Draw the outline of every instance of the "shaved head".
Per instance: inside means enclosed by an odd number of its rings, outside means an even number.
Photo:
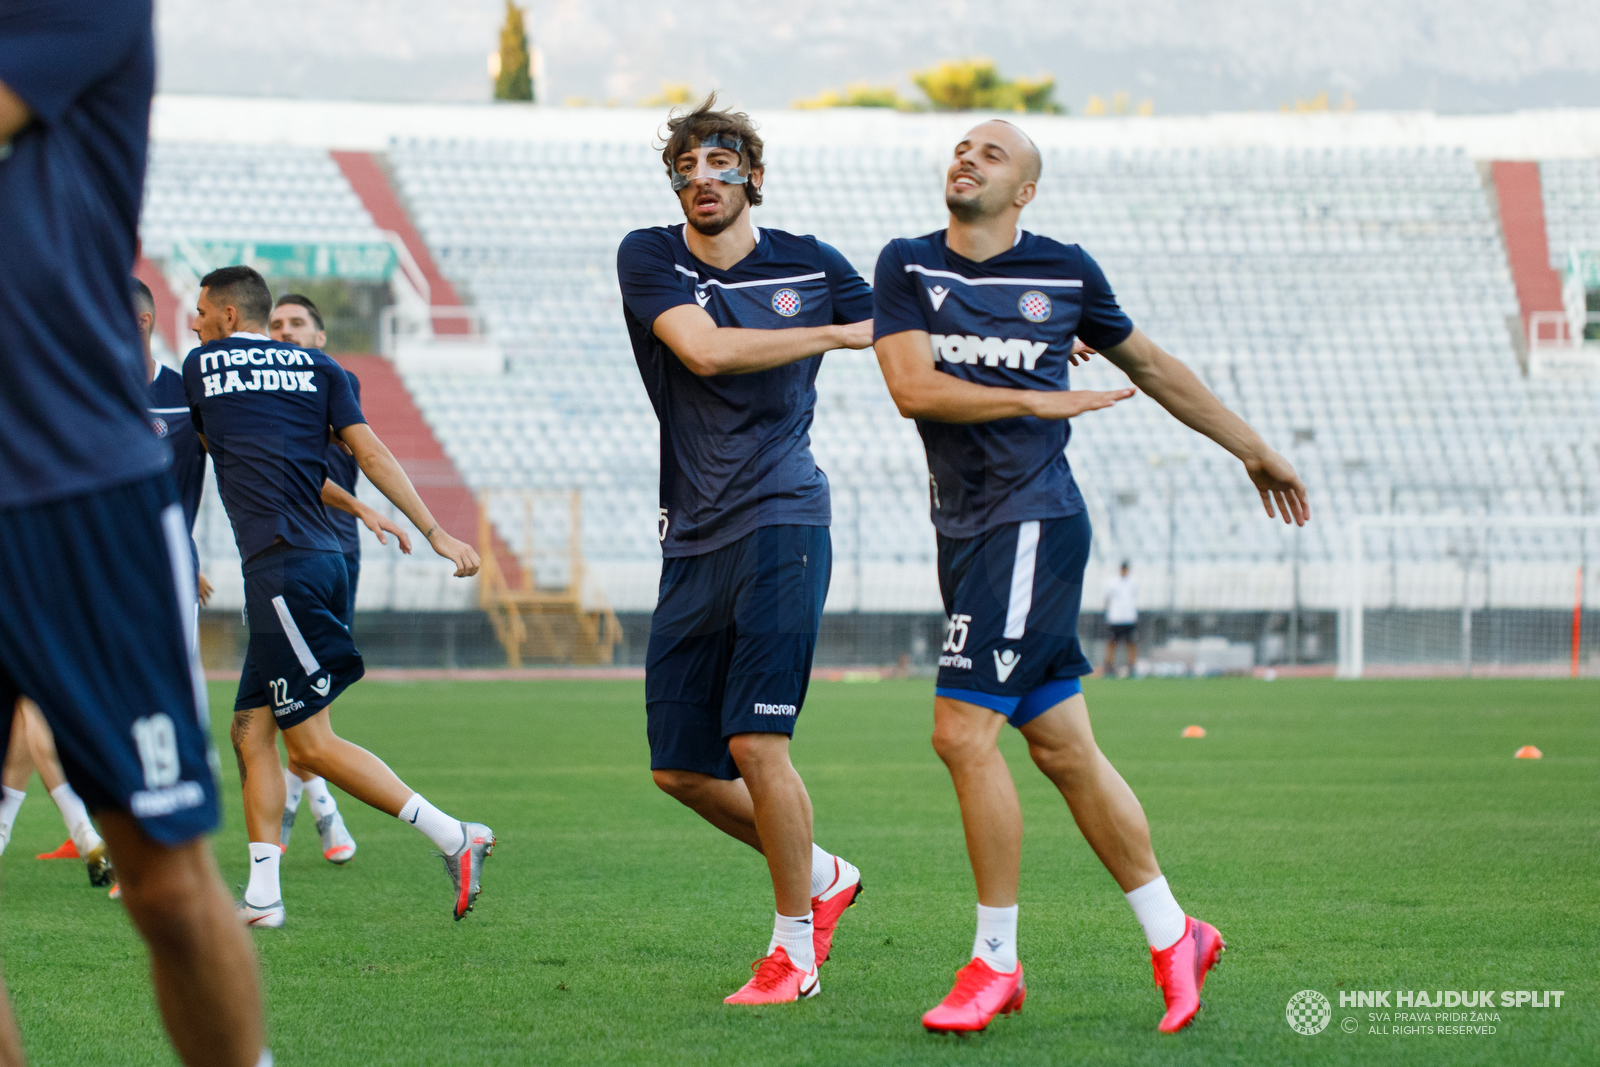
[[[997,118],[989,120],[972,129],[966,136],[966,140],[977,140],[981,135],[984,139],[998,143],[1021,164],[1023,180],[1037,182],[1042,174],[1042,154],[1032,139],[1021,129],[1009,121]]]
[[[955,147],[946,178],[946,204],[954,217],[968,223],[987,218],[997,219],[1010,213],[1012,219],[1034,197],[1042,167],[1041,154],[1032,140],[1012,123],[999,119],[992,119],[973,126]]]

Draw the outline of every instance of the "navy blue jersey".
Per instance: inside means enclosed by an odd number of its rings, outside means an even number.
[[[327,449],[328,479],[354,496],[360,471],[357,461],[336,444],[330,442]],[[340,509],[330,508],[326,510],[339,542],[341,552],[348,554],[360,552],[360,522],[354,515]],[[360,379],[346,370],[356,403],[360,404]]]
[[[1069,355],[1075,335],[1097,350],[1121,343],[1134,329],[1095,262],[1079,247],[1021,231],[1013,248],[979,264],[949,250],[944,230],[917,238],[893,240],[880,254],[874,284],[874,339],[916,329],[929,333],[937,369],[967,381],[991,387],[1067,390]],[[939,534],[966,539],[1006,523],[1073,516],[1085,508],[1064,453],[1071,432],[1068,421],[1020,417],[962,425],[917,419],[930,471],[931,517]]]
[[[93,4],[10,0],[0,5],[0,80],[25,102],[34,118],[7,143],[0,143],[0,463],[0,507],[12,507],[94,491],[156,474],[168,463],[168,450],[150,434],[145,412],[145,366],[127,279],[134,264],[154,74],[151,0],[99,0]]]
[[[167,367],[158,365],[156,376],[148,386],[148,413],[150,424],[157,436],[167,441],[173,456],[172,471],[187,527],[192,533],[204,488],[205,454],[193,425],[188,401],[181,376]]]
[[[729,271],[702,264],[689,251],[682,224],[634,231],[623,240],[617,256],[625,318],[638,366],[661,426],[659,535],[665,557],[704,554],[734,542],[759,526],[831,524],[827,477],[817,468],[809,446],[820,355],[759,373],[696,377],[651,330],[657,316],[679,305],[699,304],[720,327],[779,329],[860,322],[872,316],[871,289],[836,250],[812,237],[758,229],[756,248]]]
[[[327,477],[328,430],[365,422],[344,369],[322,351],[275,342],[261,335],[242,333],[192,349],[184,363],[184,383],[196,431],[204,435],[242,559],[247,561],[281,539],[293,547],[338,553],[339,543],[321,500],[321,488]]]

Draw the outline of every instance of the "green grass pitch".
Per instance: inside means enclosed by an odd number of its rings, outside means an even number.
[[[1165,1038],[1153,1029],[1162,1009],[1141,935],[1126,905],[1013,733],[1004,740],[1027,818],[1020,937],[1030,994],[1024,1011],[967,1040],[924,1034],[917,1018],[943,995],[971,945],[974,896],[951,787],[929,744],[931,680],[815,684],[793,750],[815,803],[817,840],[861,865],[868,890],[844,920],[817,999],[758,1011],[723,1006],[770,934],[771,894],[763,863],[651,786],[638,682],[360,684],[335,706],[335,723],[447,811],[493,824],[501,839],[475,914],[450,922],[448,880],[415,831],[341,797],[360,852],[345,869],[323,862],[307,818],[283,866],[288,928],[256,932],[278,1064],[1283,1064],[1580,1064],[1600,1058],[1595,962],[1600,940],[1600,762],[1596,749],[1600,687],[1593,683],[1239,681],[1090,683],[1087,690],[1100,744],[1143,800],[1163,867],[1186,909],[1219,925],[1232,947],[1205,989],[1206,1008],[1188,1032]],[[120,908],[89,887],[79,864],[33,860],[64,836],[55,809],[35,780],[7,855],[0,920],[4,966],[35,1064],[172,1064],[149,993],[143,951]],[[1338,1009],[1339,989],[1564,989],[1560,1009],[1503,1009],[1494,1036],[1369,1035],[1364,1011]],[[216,843],[226,877],[242,883],[247,859],[235,769],[225,741],[231,686],[213,686],[227,822]],[[1284,1022],[1287,998],[1309,987],[1334,1000],[1333,1026],[1301,1037]],[[1539,745],[1543,761],[1512,760],[1521,744]],[[1178,737],[1190,722],[1210,731],[1203,741]],[[1360,1033],[1341,1032],[1344,1017],[1361,1016]]]

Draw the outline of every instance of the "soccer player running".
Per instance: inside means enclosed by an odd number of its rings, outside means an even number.
[[[1215,927],[1185,915],[1161,874],[1138,799],[1096,747],[1079,679],[1092,671],[1078,643],[1077,622],[1090,539],[1090,524],[1064,454],[1071,417],[1128,399],[1135,390],[1067,391],[1067,373],[1076,338],[1102,353],[1180,421],[1211,438],[1242,460],[1268,512],[1301,524],[1310,518],[1305,489],[1289,464],[1211,394],[1188,369],[1135,329],[1119,308],[1100,269],[1081,248],[1019,230],[1018,215],[1035,194],[1042,158],[1030,139],[1007,121],[977,125],[956,147],[944,190],[950,214],[948,230],[891,242],[880,255],[875,280],[876,353],[899,411],[917,421],[928,459],[942,596],[949,619],[936,687],[933,742],[955,785],[979,898],[972,961],[959,970],[953,991],[922,1019],[929,1031],[981,1031],[997,1013],[1019,1010],[1026,994],[1016,938],[1022,823],[1015,787],[996,740],[1007,721],[1022,731],[1034,762],[1059,789],[1087,840],[1124,892],[1147,938],[1167,1009],[1158,1029],[1175,1032],[1194,1018],[1202,982],[1225,946]]]
[[[203,675],[187,641],[194,578],[168,450],[151,432],[127,278],[133,267],[155,73],[151,0],[102,0],[92,5],[0,4],[0,427],[0,717],[12,715],[19,696],[32,697],[51,726],[66,777],[99,820],[123,889],[122,901],[149,949],[157,1003],[179,1058],[192,1067],[269,1065],[254,949],[236,918],[205,835],[220,821]],[[0,996],[0,1064],[25,1062],[8,1000]]]
[[[840,916],[860,892],[860,871],[812,843],[812,804],[789,756],[789,744],[807,689],[831,567],[829,484],[808,449],[821,354],[870,345],[871,290],[837,251],[816,239],[753,226],[750,209],[761,202],[763,144],[747,115],[715,108],[715,94],[694,110],[671,118],[662,157],[687,223],[633,231],[618,248],[618,269],[626,322],[640,372],[661,426],[659,537],[665,557],[647,655],[647,727],[654,783],[721,830],[765,855],[777,902],[773,936],[749,983],[725,1000],[739,1005],[784,1002],[815,995]]]
[[[280,845],[286,852],[302,797],[310,798],[324,858],[340,866],[353,858],[357,848],[324,778],[295,763],[291,756],[285,769],[286,802],[282,818]],[[324,349],[327,334],[319,310],[309,298],[299,294],[285,294],[278,299],[268,322],[271,339],[309,349]],[[348,630],[352,627],[361,561],[358,514],[336,508],[328,512],[345,564],[348,580],[346,611],[340,620]],[[326,452],[328,479],[353,501],[360,470],[352,454],[330,440]],[[409,537],[384,519],[385,527],[395,532],[404,552],[409,553]],[[347,371],[356,404],[360,404],[360,379]],[[383,529],[377,530],[380,541],[384,541]]]
[[[291,759],[366,803],[413,825],[437,846],[455,887],[453,915],[461,920],[480,892],[480,868],[496,840],[488,825],[454,820],[409,788],[375,755],[333,733],[328,706],[365,671],[345,620],[349,590],[345,562],[323,506],[329,428],[351,449],[365,474],[423,533],[435,552],[454,563],[457,577],[471,576],[480,568],[476,551],[439,528],[397,461],[365,423],[344,369],[322,352],[272,341],[264,332],[273,304],[266,283],[252,268],[239,266],[215,270],[202,279],[194,328],[203,343],[185,358],[184,381],[196,429],[211,456],[242,559],[250,637],[230,731],[241,774],[252,873],[238,910],[252,926],[282,927],[286,914],[279,883],[280,834],[286,787],[276,748],[280,731]]]

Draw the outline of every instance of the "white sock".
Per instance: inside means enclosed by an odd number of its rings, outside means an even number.
[[[783,947],[796,968],[808,973],[816,969],[813,915],[809,911],[802,917],[789,917],[775,913],[774,931],[768,950],[769,955],[776,947]]]
[[[263,1049],[258,1060],[256,1067],[273,1067],[273,1057],[269,1049]]]
[[[459,820],[454,819],[433,806],[417,793],[413,793],[402,808],[397,818],[413,825],[426,836],[446,855],[452,855],[461,849],[465,841],[465,835]]]
[[[4,852],[22,804],[26,796],[26,791],[0,786],[3,796],[0,800],[0,855]]]
[[[981,960],[998,973],[1013,973],[1018,965],[1017,946],[1017,925],[1019,906],[1015,905],[1005,908],[990,908],[979,903],[977,907],[977,929],[972,956]]]
[[[297,812],[306,785],[299,776],[285,768],[284,775],[286,790],[286,798],[285,807],[287,811]]]
[[[280,874],[281,849],[277,843],[249,842],[251,861],[249,882],[244,894],[245,902],[258,907],[265,907],[281,901]]]
[[[1171,893],[1166,877],[1162,876],[1125,894],[1127,900],[1146,935],[1148,944],[1158,951],[1169,947],[1181,939],[1186,928],[1186,915]]]
[[[314,817],[319,820],[338,811],[336,800],[332,796],[324,779],[318,776],[304,782],[304,788],[312,803]]]
[[[81,855],[86,856],[103,842],[91,823],[85,805],[68,783],[64,782],[50,793],[51,797],[57,804],[70,835]]]
[[[835,857],[814,843],[811,879],[811,896],[814,898],[820,895],[832,885],[836,875]]]

